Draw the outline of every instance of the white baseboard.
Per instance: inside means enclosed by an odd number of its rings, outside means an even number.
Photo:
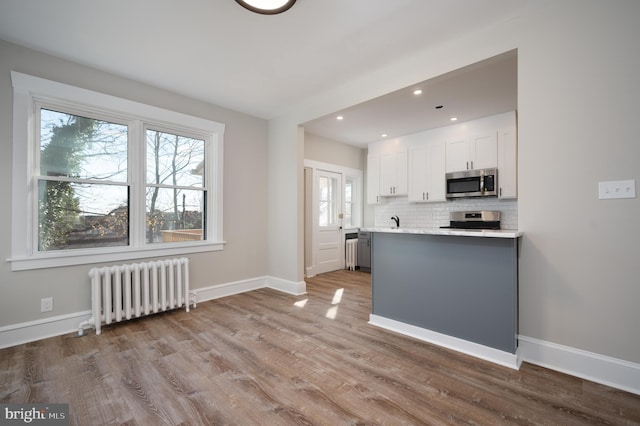
[[[238,281],[194,289],[190,290],[190,292],[196,294],[196,302],[198,303],[219,298],[263,288],[268,287],[268,277],[259,277],[256,278]]]
[[[297,282],[286,280],[279,278],[270,276],[268,279],[268,287],[277,290],[294,295],[301,295],[306,294],[306,282],[303,281]]]
[[[91,311],[83,311],[39,320],[0,327],[0,349],[78,331],[79,324],[91,318]],[[197,303],[267,287],[293,295],[306,294],[306,283],[290,281],[278,278],[266,276],[194,289],[190,291],[196,298]]]
[[[387,318],[371,314],[369,324],[371,324],[392,331],[440,346],[460,352],[491,362],[518,370],[521,362],[517,353],[514,354],[440,333]]]
[[[640,395],[640,364],[630,362],[574,348],[520,335],[519,340],[519,351],[523,361],[568,374],[625,391]]]
[[[2,327],[0,327],[0,349],[18,345],[74,332],[78,332],[78,325],[91,317],[91,311],[84,311],[75,313],[51,317],[40,320],[33,321]]]

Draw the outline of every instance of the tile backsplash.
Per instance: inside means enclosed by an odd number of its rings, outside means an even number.
[[[392,216],[399,215],[401,228],[436,228],[449,225],[449,213],[453,211],[488,210],[496,210],[501,212],[501,229],[518,230],[518,207],[517,200],[500,200],[496,198],[479,198],[459,199],[452,201],[432,203],[409,203],[407,197],[387,197],[385,204],[375,206],[375,227],[388,227],[393,225]]]

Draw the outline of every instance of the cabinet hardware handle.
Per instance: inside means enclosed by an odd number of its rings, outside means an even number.
[[[471,161],[471,169],[473,169],[474,168],[473,163],[473,161]]]
[[[466,165],[466,169],[469,170],[469,163],[467,160]]]
[[[500,186],[499,191],[499,195],[501,198],[502,194],[502,189]]]
[[[426,196],[426,200],[429,200],[429,194],[427,191]]]

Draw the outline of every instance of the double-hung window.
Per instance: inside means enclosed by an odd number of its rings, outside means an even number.
[[[156,256],[174,255],[222,249],[222,151],[224,124],[18,73],[12,72],[14,92],[13,192],[12,197],[12,270],[19,270]]]

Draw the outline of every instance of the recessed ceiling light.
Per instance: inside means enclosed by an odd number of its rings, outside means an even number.
[[[345,118],[342,116],[337,116],[336,119],[338,120],[342,120]]]
[[[236,2],[245,8],[256,13],[269,15],[281,13],[286,11],[293,6],[296,0],[236,0]]]
[[[380,135],[382,136],[380,137],[386,138],[388,135],[386,133],[384,133]]]
[[[414,90],[413,94],[415,95],[419,95],[422,94],[422,90],[421,89],[418,89]]]
[[[450,121],[456,121],[459,119],[456,117],[452,117],[451,116]]]

